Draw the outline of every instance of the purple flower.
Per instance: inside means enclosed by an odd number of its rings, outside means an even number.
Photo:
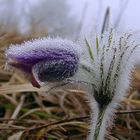
[[[67,78],[74,76],[78,68],[79,60],[79,56],[77,51],[79,46],[68,40],[63,39],[59,39],[43,38],[44,39],[39,39],[31,41],[26,42],[20,45],[11,45],[8,50],[7,48],[6,54],[7,60],[7,64],[20,70],[29,75],[30,77],[31,82],[34,86],[39,88],[41,82],[54,82],[61,81]]]

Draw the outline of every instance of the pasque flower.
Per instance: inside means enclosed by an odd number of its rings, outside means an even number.
[[[14,67],[21,70],[22,71],[28,75],[29,75],[33,86],[40,87],[42,82],[54,82],[61,81],[65,79],[73,76],[76,72],[78,68],[79,58],[78,53],[77,51],[79,46],[74,44],[73,42],[65,39],[61,39],[59,38],[55,39],[47,38],[42,38],[44,39],[39,39],[26,42],[20,45],[11,45],[8,50],[7,48],[6,54],[7,60],[7,65]]]
[[[91,108],[91,125],[88,140],[103,140],[106,134],[106,128],[112,125],[115,110],[126,94],[126,92],[130,85],[131,75],[136,65],[140,64],[140,47],[139,42],[137,36],[132,33],[127,33],[118,37],[112,30],[98,37],[90,37],[85,39],[85,45],[88,51],[84,51],[83,56],[79,55],[79,46],[70,41],[62,39],[53,39],[47,38],[30,41],[24,43],[20,45],[12,45],[6,50],[7,64],[10,66],[12,66],[21,70],[30,76],[31,81],[34,86],[39,87],[41,86],[40,82],[51,82],[62,81],[67,78],[75,76],[79,80],[83,81],[83,79],[86,79],[86,82],[90,83],[92,90],[89,91],[88,98]],[[79,72],[82,76],[82,80],[78,74]],[[88,57],[89,55],[89,59],[85,59]]]

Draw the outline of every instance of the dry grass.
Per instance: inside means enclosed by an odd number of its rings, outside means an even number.
[[[89,115],[90,109],[86,100],[85,96],[86,92],[84,90],[80,89],[78,85],[76,86],[71,85],[60,88],[57,88],[48,92],[49,88],[47,87],[39,89],[33,87],[24,77],[21,73],[15,72],[8,72],[4,70],[3,66],[6,61],[4,57],[4,51],[9,44],[14,43],[19,43],[29,39],[34,38],[34,36],[30,37],[22,37],[15,34],[5,34],[0,37],[0,95],[0,140],[64,140],[85,140],[88,132],[89,122]],[[133,74],[132,87],[127,98],[124,99],[122,106],[116,113],[117,115],[115,125],[112,129],[108,129],[111,133],[107,136],[106,140],[139,140],[140,136],[140,92],[139,94],[140,86],[140,68],[137,68]]]

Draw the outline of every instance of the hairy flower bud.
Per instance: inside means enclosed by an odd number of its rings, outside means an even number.
[[[21,70],[29,75],[30,75],[33,86],[40,87],[40,82],[52,82],[61,81],[67,78],[74,76],[78,68],[79,60],[79,56],[77,50],[79,46],[74,44],[73,42],[63,39],[64,40],[60,39],[42,38],[44,39],[39,39],[31,41],[26,42],[20,45],[11,45],[8,50],[7,48],[6,54],[7,60],[7,64]]]

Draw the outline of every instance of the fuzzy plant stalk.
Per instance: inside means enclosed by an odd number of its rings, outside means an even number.
[[[11,45],[6,51],[7,64],[5,65],[9,68],[13,67],[22,71],[27,75],[33,86],[40,88],[45,83],[52,83],[64,81],[65,79],[76,78],[77,81],[82,81],[90,84],[91,88],[87,97],[91,108],[91,121],[90,132],[86,140],[103,140],[107,133],[106,129],[112,125],[115,114],[114,115],[115,110],[118,106],[126,94],[126,92],[130,85],[131,74],[135,67],[135,65],[139,65],[140,61],[140,52],[139,39],[136,34],[128,33],[123,34],[125,35],[117,36],[111,29],[111,31],[104,33],[101,37],[91,36],[88,38],[84,39],[84,43],[76,44],[71,41],[65,39],[55,38],[57,39],[46,38],[34,40],[23,43],[19,45]],[[81,51],[81,47],[85,45],[83,48],[84,51]]]
[[[101,37],[97,37],[90,39],[87,38],[85,41],[89,51],[90,57],[90,61],[88,65],[88,69],[89,73],[91,73],[90,77],[92,77],[92,89],[88,97],[91,108],[91,124],[90,131],[89,135],[87,139],[90,140],[103,140],[105,137],[107,133],[107,128],[112,126],[113,122],[113,118],[115,117],[115,110],[120,104],[120,103],[125,95],[126,96],[127,91],[129,88],[131,79],[131,75],[134,70],[135,66],[140,64],[140,46],[138,40],[138,35],[131,33],[126,33],[120,36],[116,35],[112,29],[111,31],[104,33]]]

